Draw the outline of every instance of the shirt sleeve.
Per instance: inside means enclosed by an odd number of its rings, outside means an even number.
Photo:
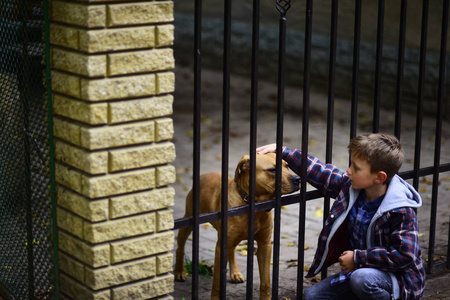
[[[344,185],[348,182],[348,175],[340,170],[332,164],[325,164],[316,158],[308,154],[306,160],[306,181],[328,196],[335,198],[339,193]],[[282,154],[284,160],[286,161],[288,165],[297,175],[302,176],[302,165],[301,167],[302,159],[302,151],[297,149],[292,150],[284,146]]]

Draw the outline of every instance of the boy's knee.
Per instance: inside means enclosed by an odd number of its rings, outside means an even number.
[[[304,290],[304,295],[303,299],[305,300],[312,299],[317,299],[317,295],[315,291],[318,288],[315,288],[315,285],[312,286]]]
[[[384,299],[386,296],[388,300],[390,293],[384,289],[388,286],[380,286],[381,282],[380,281],[381,278],[377,276],[373,273],[373,269],[367,268],[363,268],[354,271],[350,278],[350,286],[352,290],[359,298],[366,299]]]

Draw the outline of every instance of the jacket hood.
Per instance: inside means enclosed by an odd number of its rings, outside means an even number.
[[[389,184],[385,197],[380,206],[379,211],[382,213],[396,208],[405,207],[417,208],[422,205],[422,201],[421,197],[417,191],[408,183],[399,176],[395,175]]]

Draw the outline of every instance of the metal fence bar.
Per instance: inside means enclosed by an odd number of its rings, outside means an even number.
[[[281,218],[281,189],[282,181],[281,182],[282,163],[283,125],[284,109],[284,96],[286,80],[285,81],[286,73],[285,59],[286,47],[286,14],[290,7],[290,0],[277,1],[276,7],[280,14],[279,25],[278,74],[278,85],[277,108],[276,153],[276,166],[275,189],[274,225],[273,259],[272,278],[272,299],[278,299],[279,275],[280,242]]]
[[[228,218],[228,178],[229,156],[229,122],[230,100],[230,78],[231,56],[231,0],[224,0],[224,45],[223,68],[223,94],[222,129],[222,175],[221,198],[221,217],[220,240],[220,299],[225,300],[226,298],[226,286],[227,264],[227,240]],[[216,251],[219,250],[216,246]]]
[[[401,116],[402,102],[403,82],[404,62],[405,50],[406,30],[406,26],[407,0],[402,0],[401,5],[400,25],[399,34],[398,58],[397,71],[396,101],[395,112],[395,125],[394,134],[399,140],[401,135]]]
[[[327,117],[327,124],[326,147],[326,163],[332,163],[333,143],[333,130],[334,116],[335,84],[336,62],[337,37],[338,19],[338,0],[332,0],[332,9],[330,43],[329,73],[328,84],[328,94]],[[330,206],[330,197],[326,196],[328,197],[324,197],[323,212],[323,224],[328,217]],[[321,272],[322,279],[327,277],[327,271],[326,269]]]
[[[359,63],[360,61],[360,49],[361,27],[361,20],[362,0],[355,0],[355,10],[354,33],[353,58],[352,77],[352,87],[351,110],[350,138],[354,138],[356,136],[357,128],[357,122],[358,118],[357,114],[358,94]]]
[[[49,190],[51,202],[52,239],[53,241],[52,250],[54,268],[53,272],[54,284],[54,291],[55,299],[59,299],[60,297],[59,263],[59,245],[57,221],[56,185],[55,170],[55,157],[53,123],[53,107],[52,96],[51,73],[51,60],[50,29],[50,17],[49,0],[44,0],[43,3],[44,21],[45,27],[44,31],[45,51],[45,84],[47,92],[46,98],[47,102],[48,129],[49,135],[49,155],[50,159],[49,162],[50,172],[49,177],[50,188]]]
[[[307,159],[309,135],[309,111],[310,89],[311,65],[312,26],[313,8],[313,0],[308,0],[306,3],[305,28],[305,38],[304,61],[303,93],[302,127],[302,144],[301,175],[300,194],[299,217],[298,257],[297,278],[297,299],[301,299],[303,294],[303,279],[304,259],[304,251],[305,233],[304,229],[306,209],[306,191]]]
[[[445,74],[447,42],[449,0],[445,0],[443,4],[441,37],[440,56],[439,72],[437,108],[436,115],[435,147],[434,160],[434,167],[432,189],[432,195],[430,215],[430,229],[429,240],[428,263],[427,274],[431,273],[434,263],[434,253],[436,234],[436,222],[437,208],[438,194],[439,176],[438,167],[440,163],[442,132],[443,108],[445,89],[445,81],[446,73]],[[446,260],[449,260],[448,256]]]
[[[246,294],[246,299],[253,300],[253,280],[254,254],[255,203],[256,164],[257,130],[257,111],[258,89],[258,77],[259,55],[259,39],[260,5],[260,0],[254,0],[253,3],[252,28],[252,54],[251,77],[251,99],[250,132],[250,147],[249,151],[250,155],[250,167],[249,190],[249,198],[248,205],[249,209],[248,216],[248,228],[247,259],[247,271]]]
[[[379,0],[378,5],[377,35],[376,56],[375,82],[375,91],[373,113],[373,125],[372,132],[378,132],[379,130],[380,106],[381,90],[382,63],[383,45],[384,23],[385,0]]]
[[[429,0],[423,0],[422,20],[421,39],[420,54],[419,71],[418,94],[416,116],[416,126],[415,145],[414,166],[414,170],[416,173],[413,179],[413,187],[418,191],[419,180],[419,176],[418,171],[420,167],[421,149],[422,127],[422,113],[424,97],[424,89],[426,58],[427,38],[428,20],[428,16]]]
[[[200,221],[199,217],[200,213],[199,207],[200,191],[199,179],[200,175],[200,153],[201,125],[201,45],[201,40],[202,36],[201,32],[202,26],[202,0],[195,0],[195,23],[194,52],[194,109],[193,113],[194,117],[193,134],[193,185],[192,189],[193,193],[193,220],[192,263],[192,282],[191,291],[192,299],[198,299],[199,273],[199,243],[200,239],[199,234],[199,229]]]

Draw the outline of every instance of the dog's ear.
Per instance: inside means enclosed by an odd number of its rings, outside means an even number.
[[[234,180],[237,181],[240,176],[240,174],[248,169],[249,169],[249,163],[250,159],[248,155],[244,155],[246,156],[242,157],[237,166],[235,171],[235,175]]]

